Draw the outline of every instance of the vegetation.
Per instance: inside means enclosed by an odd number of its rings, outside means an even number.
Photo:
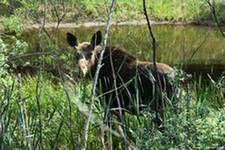
[[[1,149],[23,149],[29,146],[33,148],[54,149],[73,149],[74,146],[79,149],[82,135],[84,121],[86,117],[87,91],[84,87],[84,83],[73,84],[69,83],[64,83],[54,84],[44,74],[36,77],[26,77],[21,80],[12,76],[5,86],[1,83],[1,93],[0,97],[1,103],[1,135],[0,137]],[[135,116],[126,114],[126,126],[129,140],[139,149],[224,149],[225,136],[225,125],[224,92],[224,77],[220,80],[216,82],[212,81],[207,87],[200,87],[203,85],[200,82],[196,81],[186,89],[186,93],[180,98],[176,108],[178,113],[174,113],[174,106],[170,106],[166,113],[165,132],[158,132],[152,119],[154,114],[146,112],[144,116],[140,116],[140,123]],[[95,103],[94,114],[95,118],[92,122],[90,129],[88,141],[88,149],[97,149],[101,148],[100,135],[101,120],[103,119],[103,111],[96,99]],[[123,147],[122,137],[116,137],[113,142],[117,144],[119,149]],[[70,119],[73,121],[70,126]],[[69,98],[66,96],[68,91]]]
[[[57,32],[58,28],[54,28],[54,33],[48,36],[48,30],[40,28],[37,35],[39,52],[52,51],[51,55],[44,55],[31,61],[32,58],[26,60],[22,58],[20,60],[10,63],[15,56],[26,53],[30,46],[22,37],[24,25],[28,24],[38,23],[46,17],[46,21],[51,22],[64,22],[105,21],[108,9],[108,1],[97,1],[87,0],[83,1],[69,0],[65,2],[58,0],[51,0],[47,1],[39,0],[30,0],[14,1],[3,0],[0,4],[0,9],[5,7],[4,12],[0,12],[0,16],[1,25],[4,30],[0,35],[0,149],[81,149],[84,124],[87,117],[87,107],[91,90],[90,84],[80,78],[78,83],[78,74],[72,63],[73,56],[62,52],[58,44]],[[210,79],[206,85],[201,77],[197,79],[192,78],[184,85],[177,84],[181,90],[179,100],[173,105],[170,101],[165,113],[165,126],[166,130],[163,132],[158,131],[153,120],[155,114],[147,111],[140,117],[127,114],[125,119],[126,135],[129,141],[128,145],[141,149],[225,149],[225,76],[221,76],[221,78],[217,80]],[[194,21],[211,20],[210,11],[204,1],[194,0],[186,1],[152,0],[148,7],[151,17],[157,20],[182,21]],[[96,98],[94,104],[93,118],[90,127],[88,138],[87,149],[101,149],[103,145],[101,143],[101,129],[104,128],[107,133],[105,136],[106,141],[111,138],[109,134],[113,134],[112,140],[118,149],[124,149],[124,143],[123,138],[117,128],[120,123],[113,117],[113,132],[109,131],[102,123],[104,110]],[[140,0],[125,0],[123,1],[118,1],[114,15],[115,20],[122,21],[145,19],[142,13],[142,5]],[[37,63],[41,66],[34,75],[30,75],[16,74],[13,69],[18,65],[18,61],[22,61],[26,65]],[[217,0],[216,5],[218,12],[220,21],[224,21],[222,17],[225,12],[224,5],[221,0]],[[179,70],[175,81],[182,80],[186,80],[186,75]],[[50,69],[55,69],[49,73],[46,64],[51,65]],[[54,72],[58,72],[57,76],[53,76]],[[106,147],[111,143],[105,143]],[[65,64],[62,62],[70,62]]]
[[[99,21],[105,21],[107,16],[108,10],[108,6],[110,1],[106,0],[69,0],[65,1],[57,0],[50,0],[46,1],[40,0],[24,0],[20,1],[16,0],[4,0],[0,4],[1,11],[0,15],[5,16],[23,19],[25,22],[23,23],[29,24],[40,23],[45,18],[47,22],[56,22],[63,18],[62,22],[73,22],[80,23],[78,22]],[[150,17],[155,20],[168,21],[189,21],[197,23],[201,23],[203,21],[212,21],[213,19],[208,5],[205,0],[191,0],[187,1],[183,0],[178,1],[176,0],[150,0],[148,3],[147,8],[150,13]],[[124,0],[122,1],[118,1],[116,8],[113,15],[115,21],[126,21],[141,20],[145,19],[143,15],[142,1],[138,0]],[[215,0],[215,5],[220,22],[225,22],[224,17],[225,12],[223,0]],[[4,23],[4,19],[1,18],[0,21]]]

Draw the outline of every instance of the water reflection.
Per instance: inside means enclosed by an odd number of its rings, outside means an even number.
[[[161,62],[172,64],[187,64],[191,63],[198,64],[225,64],[225,39],[222,37],[220,35],[216,28],[212,27],[200,26],[181,26],[161,25],[153,26],[153,30],[155,34],[157,41],[157,60]],[[142,60],[152,60],[152,52],[150,42],[149,34],[146,26],[135,26],[115,26],[111,28],[109,43],[115,44],[125,48],[130,52],[135,55]],[[59,47],[69,47],[65,41],[65,32],[72,32],[78,36],[80,41],[85,41],[90,40],[91,36],[95,31],[100,29],[104,32],[104,28],[77,28],[71,29],[61,28],[57,34]],[[24,31],[24,38],[31,43],[31,50],[34,45],[35,46],[34,42],[38,40],[35,31]]]
[[[157,61],[167,63],[172,65],[176,65],[183,66],[187,72],[201,74],[203,73],[213,75],[218,74],[218,75],[225,71],[225,38],[222,37],[216,27],[200,26],[182,26],[162,25],[152,26],[157,40]],[[111,44],[118,45],[125,48],[131,53],[136,56],[141,60],[145,60],[152,61],[152,49],[151,49],[149,33],[146,26],[136,26],[132,25],[128,26],[115,26],[111,27],[110,33],[110,37],[108,41]],[[70,32],[74,33],[78,38],[79,36],[79,41],[86,41],[90,40],[91,36],[96,30],[100,30],[104,31],[104,28],[100,27],[86,28],[88,27],[83,27],[79,28],[60,28],[58,33],[56,35],[57,39],[57,43],[60,48],[69,48],[66,42],[65,38],[66,32]],[[36,44],[35,44],[38,40],[37,31],[33,30],[25,31],[23,35],[24,39],[30,43],[30,49],[33,50],[37,49]]]

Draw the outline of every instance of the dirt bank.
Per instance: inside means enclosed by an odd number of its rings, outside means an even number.
[[[214,22],[210,21],[204,21],[200,22],[192,21],[183,22],[179,21],[156,21],[152,20],[150,21],[152,25],[193,25],[210,26],[214,26],[215,24]],[[105,22],[99,22],[95,21],[97,22],[88,22],[78,23],[74,22],[70,23],[61,23],[59,26],[61,28],[71,28],[88,27],[100,27],[105,26]],[[146,25],[146,20],[132,20],[134,21],[116,22],[111,22],[111,25],[114,26],[132,25]],[[30,25],[25,25],[25,29],[39,28],[43,25],[39,24],[34,24]],[[57,27],[57,23],[46,23],[45,26],[47,28]],[[225,25],[225,24],[221,24],[224,25]]]
[[[213,26],[216,24],[212,21],[200,21],[202,22],[194,21],[185,21],[187,22],[179,21],[156,21],[152,20],[150,21],[152,25],[191,25],[208,26]],[[88,27],[101,27],[105,26],[105,22],[95,21],[97,22],[86,22],[78,23],[74,22],[68,23],[60,23],[59,28],[71,28]],[[132,20],[134,21],[117,22],[115,21],[111,22],[111,25],[114,26],[132,25],[146,25],[146,20]],[[24,30],[29,29],[37,29],[42,27],[42,24],[26,24],[28,25],[24,25]],[[45,28],[52,28],[57,26],[57,23],[55,22],[51,22],[53,23],[47,23],[45,24]],[[0,32],[3,32],[3,28],[0,24]],[[225,26],[225,23],[221,24],[221,25]]]

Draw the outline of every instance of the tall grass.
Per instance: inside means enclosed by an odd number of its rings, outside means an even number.
[[[0,128],[0,141],[1,149],[33,149],[37,148],[46,149],[70,149],[74,148],[79,149],[82,135],[82,131],[87,110],[87,94],[90,89],[83,81],[76,84],[72,84],[68,82],[55,84],[44,75],[41,75],[41,78],[35,77],[27,77],[23,78],[19,81],[12,77],[13,83],[5,87],[1,86],[2,90],[0,94],[1,113]],[[160,133],[153,122],[154,114],[147,111],[142,115],[137,118],[135,115],[126,114],[125,120],[128,140],[138,149],[150,149],[154,148],[161,149],[203,149],[207,148],[212,149],[223,149],[225,140],[224,136],[225,132],[225,123],[224,94],[225,90],[224,83],[224,78],[218,81],[211,81],[208,86],[202,86],[201,80],[195,82],[187,85],[186,93],[179,99],[178,106],[178,114],[174,113],[174,108],[166,110],[165,131]],[[89,139],[87,145],[89,149],[99,149],[101,146],[100,136],[101,124],[99,121],[103,118],[103,110],[100,105],[98,100],[95,101],[94,114],[95,118],[90,126]],[[113,136],[113,143],[117,145],[119,149],[123,146],[123,140],[119,137]],[[69,105],[65,91],[65,85],[71,99],[71,104]],[[73,140],[71,140],[71,132],[73,132]],[[70,116],[72,120],[72,127],[70,124]],[[113,122],[117,122],[114,117]],[[69,110],[71,106],[71,115]],[[36,91],[38,87],[39,92]],[[20,110],[22,106],[23,111]]]
[[[82,129],[84,121],[85,115],[81,115],[78,108],[76,104],[79,99],[78,91],[75,89],[76,85],[67,85],[70,90],[70,94],[72,95],[72,104],[69,106],[69,104],[62,84],[55,85],[49,80],[45,78],[40,79],[28,77],[22,80],[21,87],[15,88],[20,83],[15,83],[9,87],[6,87],[1,95],[1,143],[2,149],[15,149],[17,148],[22,149],[27,148],[26,140],[27,142],[29,139],[32,149],[38,148],[45,149],[54,149],[61,148],[65,147],[72,150],[74,144],[78,148],[81,141]],[[93,147],[98,148],[98,141],[91,142],[92,137],[90,139],[89,144],[90,150],[92,146]],[[96,136],[96,129],[91,129],[90,133]],[[24,134],[24,130],[27,130],[29,127],[29,134]],[[21,106],[19,105],[23,105],[23,109],[26,109],[26,112],[21,110]],[[71,139],[71,130],[73,133],[73,142]],[[72,119],[72,126],[70,126],[70,116]],[[71,107],[72,113],[69,112],[69,107]],[[21,95],[23,95],[22,102],[21,101]],[[36,91],[39,89],[39,92]],[[20,94],[18,93],[20,90]]]

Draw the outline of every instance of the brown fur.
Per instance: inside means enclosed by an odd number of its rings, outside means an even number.
[[[156,79],[154,72],[153,64],[149,62],[142,62],[124,50],[117,47],[107,47],[104,54],[104,58],[102,62],[103,66],[100,71],[99,78],[99,82],[101,89],[100,93],[109,93],[104,95],[105,104],[109,106],[109,108],[117,108],[118,104],[116,99],[116,95],[115,91],[111,92],[114,88],[113,76],[112,75],[114,70],[116,75],[116,79],[119,95],[121,106],[129,112],[135,113],[139,113],[138,111],[149,106],[152,103],[151,107],[153,108],[153,94],[154,86],[161,85],[162,90],[166,91],[168,95],[172,95],[173,88],[172,84],[167,80],[167,75],[173,73],[174,71],[172,68],[165,64],[159,63],[157,65],[158,72],[157,73],[159,80],[160,84],[156,84],[154,77]],[[91,76],[93,77],[95,74],[98,58],[95,62],[91,69]],[[113,70],[111,67],[110,57],[112,57],[112,61],[114,68]],[[139,101],[134,104],[137,99],[137,91],[139,94]],[[157,98],[158,102],[161,103],[161,98]],[[162,109],[161,107],[157,109]],[[139,107],[135,106],[139,105]]]
[[[121,48],[113,46],[106,47],[102,62],[102,66],[99,73],[98,80],[98,93],[104,108],[118,108],[119,104],[123,109],[133,114],[138,114],[145,108],[149,108],[154,111],[159,112],[162,118],[163,110],[163,100],[160,91],[165,91],[170,98],[173,92],[173,87],[172,83],[168,79],[168,75],[174,74],[174,70],[169,66],[165,64],[161,63],[157,63],[157,67],[158,71],[156,73],[152,62],[147,62],[139,61],[136,57],[130,54],[125,50]],[[100,54],[101,47],[95,45],[99,45],[101,40],[97,39],[100,34],[98,31],[92,38],[91,44],[86,42],[79,44],[76,41],[76,37],[72,37],[72,39],[69,39],[71,35],[68,36],[68,42],[71,46],[75,45],[77,52],[85,54],[85,59],[88,53],[88,52],[92,51],[92,56],[86,61],[90,63],[87,66],[88,70],[87,74],[85,68],[84,71],[85,75],[88,75],[92,78],[94,77],[97,69],[97,65]],[[117,87],[115,87],[114,82],[113,73],[115,73]],[[93,46],[93,38],[98,43]],[[79,66],[84,66],[83,62],[79,62]],[[154,97],[154,89],[158,91]],[[161,119],[156,121],[161,125]],[[117,98],[115,88],[118,92],[118,96]],[[119,102],[117,100],[118,97]]]

